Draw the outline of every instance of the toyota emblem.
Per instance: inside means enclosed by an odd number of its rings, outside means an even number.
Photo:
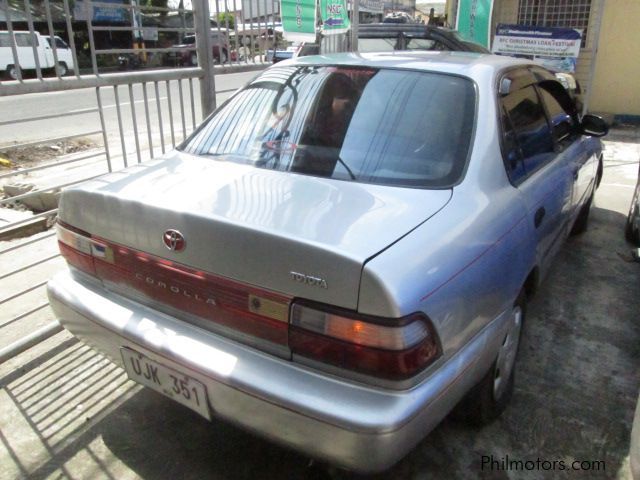
[[[184,250],[186,243],[184,238],[182,234],[177,230],[169,229],[164,232],[163,237],[163,241],[165,245],[169,250],[178,252]]]

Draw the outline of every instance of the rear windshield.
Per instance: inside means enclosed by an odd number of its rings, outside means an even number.
[[[292,66],[269,69],[229,100],[180,147],[186,152],[219,160],[250,164],[256,167],[351,181],[388,185],[443,188],[455,184],[462,175],[470,145],[475,113],[475,90],[470,80],[452,75],[396,70],[315,66]]]

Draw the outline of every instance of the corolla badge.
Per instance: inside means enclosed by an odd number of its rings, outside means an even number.
[[[179,252],[185,249],[186,243],[183,235],[177,230],[169,229],[164,232],[163,237],[163,241],[165,245],[169,250]]]
[[[305,275],[307,274],[291,271],[289,273],[292,279],[299,283],[303,283],[308,285],[315,286],[325,289],[329,288],[328,287],[326,280],[323,278],[310,275]]]

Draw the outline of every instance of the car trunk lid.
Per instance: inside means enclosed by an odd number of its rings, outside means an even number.
[[[366,262],[440,210],[450,199],[451,191],[398,188],[334,180],[268,170],[192,156],[176,152],[165,158],[137,165],[66,190],[61,198],[60,217],[62,222],[92,235],[107,248],[109,266],[98,269],[97,274],[127,296],[142,296],[195,317],[220,319],[221,309],[226,311],[222,324],[237,331],[232,315],[240,311],[265,317],[282,331],[269,342],[286,344],[286,324],[289,301],[297,297],[356,310],[362,266]],[[172,252],[162,240],[167,230],[177,230],[184,238],[184,250]],[[244,332],[262,338],[270,336],[259,328]]]

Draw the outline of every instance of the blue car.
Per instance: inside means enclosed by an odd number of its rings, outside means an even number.
[[[506,408],[514,388],[514,369],[527,305],[569,233],[584,232],[602,171],[602,137],[608,128],[599,116],[581,116],[554,74],[528,61],[468,52],[394,52],[300,57],[270,67],[218,108],[182,145],[165,156],[67,189],[61,195],[58,229],[59,246],[70,267],[47,284],[51,305],[66,328],[124,368],[130,378],[196,411],[206,419],[220,418],[337,466],[362,472],[378,472],[400,460],[452,410],[473,423],[489,423]]]

